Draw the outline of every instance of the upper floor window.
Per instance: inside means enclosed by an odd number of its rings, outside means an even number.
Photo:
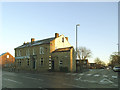
[[[9,55],[7,55],[7,58],[9,58]]]
[[[21,50],[19,50],[19,56],[21,56]]]
[[[44,48],[42,47],[40,47],[40,54],[44,54]]]
[[[35,49],[33,47],[33,55],[35,55]]]
[[[26,56],[30,55],[29,50],[28,48],[26,51]]]
[[[64,36],[62,39],[62,42],[64,42]]]

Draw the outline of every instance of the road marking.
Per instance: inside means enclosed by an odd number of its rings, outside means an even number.
[[[112,78],[117,79],[117,76],[112,76]]]
[[[63,83],[63,85],[71,86],[79,88],[84,88],[86,87],[77,86],[79,85],[75,85],[71,84],[73,85],[69,84]]]
[[[82,78],[80,77],[78,78],[74,79],[76,80],[80,80]]]
[[[41,79],[35,78],[26,76],[22,76],[29,79],[37,80],[44,81]]]
[[[105,78],[101,80],[100,83],[101,84],[105,84],[114,83],[108,79]]]
[[[93,83],[97,83],[97,81],[87,80],[79,80],[81,81]]]
[[[93,74],[87,74],[87,76],[91,76]]]
[[[79,75],[83,76],[81,75],[85,75],[82,73],[80,74]]]
[[[103,77],[109,77],[107,75],[103,75]]]
[[[101,76],[99,74],[95,74],[97,75],[93,75],[96,77]]]
[[[14,81],[16,80],[8,79],[5,78],[3,79],[9,81],[14,82],[20,84],[22,84],[22,82]]]

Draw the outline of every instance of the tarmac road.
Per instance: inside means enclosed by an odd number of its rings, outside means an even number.
[[[53,72],[40,73],[36,74],[19,72],[13,72],[3,71],[2,74],[2,88],[118,88],[118,73],[115,72],[111,70],[101,69],[90,69],[89,71],[81,73],[69,73]]]

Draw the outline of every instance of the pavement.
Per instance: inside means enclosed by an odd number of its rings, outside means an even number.
[[[23,72],[11,72],[3,70],[2,73],[2,87],[5,88],[118,88],[118,73],[115,72],[111,70],[103,69],[90,69],[89,71],[81,73],[70,73],[54,72],[47,72],[39,73]]]

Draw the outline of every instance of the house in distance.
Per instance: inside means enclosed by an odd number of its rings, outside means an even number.
[[[16,48],[15,49],[15,65],[17,69],[36,71],[49,71],[47,70],[56,71],[68,71],[72,72],[76,71],[76,67],[75,52],[73,46],[72,47],[68,41],[68,37],[63,36],[65,35],[60,35],[59,37],[59,33],[55,33],[55,37],[35,41],[35,39],[33,38],[31,38],[31,42],[25,43],[22,44],[24,45],[19,46]]]
[[[0,56],[0,66],[2,66],[2,68],[6,67],[10,67],[14,65],[15,58],[8,52],[4,52],[6,53],[2,53]]]

